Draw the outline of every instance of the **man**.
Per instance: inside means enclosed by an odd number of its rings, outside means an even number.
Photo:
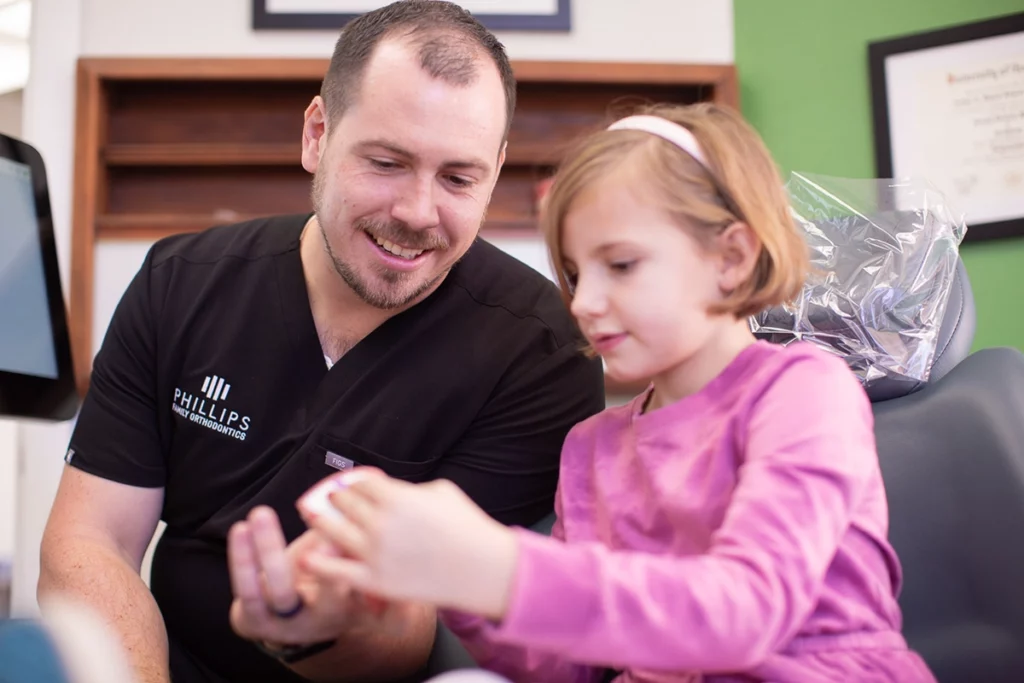
[[[430,652],[436,621],[431,611],[416,605],[380,605],[349,592],[318,592],[288,564],[310,534],[283,548],[305,531],[293,504],[309,486],[335,470],[367,464],[409,481],[449,478],[503,524],[532,525],[551,510],[561,443],[570,426],[603,408],[602,368],[579,353],[581,340],[552,283],[476,237],[503,161],[516,87],[503,47],[466,12],[446,1],[406,0],[369,13],[348,25],[336,48],[321,91],[305,112],[301,162],[313,175],[313,215],[272,217],[156,243],[120,303],[98,354],[43,542],[39,593],[71,591],[103,612],[119,632],[141,681],[207,681],[391,680],[416,676]],[[154,555],[150,594],[137,572],[159,518],[168,524]],[[232,556],[237,569],[234,608],[225,541],[232,527]]]

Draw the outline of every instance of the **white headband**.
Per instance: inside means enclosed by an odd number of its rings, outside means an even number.
[[[694,135],[686,128],[667,119],[651,115],[634,115],[619,120],[609,126],[607,130],[639,130],[658,136],[674,144],[694,158],[707,169],[708,165],[701,148]]]

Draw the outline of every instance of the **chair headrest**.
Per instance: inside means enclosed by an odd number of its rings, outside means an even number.
[[[912,381],[905,377],[887,374],[867,384],[866,389],[871,401],[878,402],[907,395],[944,376],[954,367],[970,354],[976,329],[976,314],[974,298],[967,272],[962,260],[958,260],[943,318],[938,331],[934,356],[931,365],[928,382]]]
[[[946,204],[944,196],[925,181],[909,179],[845,179],[794,173],[787,185],[794,218],[808,246],[811,270],[801,291],[794,301],[758,314],[750,322],[756,335],[783,344],[801,339],[844,359],[875,402],[907,395],[945,374],[970,352],[975,329],[974,300],[959,250],[967,226]]]
[[[942,377],[970,354],[976,327],[976,315],[972,289],[962,260],[958,259],[955,268],[944,313],[935,336],[935,348],[925,382],[894,372],[888,367],[874,363],[862,353],[851,352],[849,338],[852,328],[849,321],[855,316],[849,311],[835,312],[836,301],[814,308],[805,321],[808,328],[801,331],[801,338],[844,358],[861,378],[871,402],[878,402],[907,395]],[[781,307],[766,312],[753,325],[755,336],[777,343],[789,343],[797,339],[792,333],[794,312]],[[885,315],[887,293],[882,291],[871,305],[862,302],[862,310],[857,312],[860,316]],[[871,339],[857,340],[869,345]],[[838,301],[840,307],[849,302]]]
[[[962,260],[957,263],[956,272],[939,335],[939,344],[931,370],[930,381],[935,381],[944,376],[971,353],[976,330],[976,312],[973,292],[967,272]]]

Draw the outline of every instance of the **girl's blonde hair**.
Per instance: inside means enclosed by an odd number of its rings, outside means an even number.
[[[808,266],[808,248],[793,220],[781,176],[760,136],[733,110],[708,103],[684,106],[658,104],[635,113],[658,116],[687,128],[699,142],[708,168],[672,143],[650,133],[633,130],[600,131],[586,138],[564,160],[545,200],[540,223],[565,301],[569,304],[573,292],[563,264],[562,235],[565,218],[582,192],[599,180],[628,164],[639,171],[628,179],[654,191],[653,198],[703,246],[709,246],[713,238],[734,222],[745,222],[761,241],[760,255],[749,279],[712,307],[711,312],[746,317],[793,299],[803,286]]]

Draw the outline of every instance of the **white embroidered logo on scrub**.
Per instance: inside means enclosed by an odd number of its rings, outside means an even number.
[[[180,388],[175,388],[172,410],[182,417],[209,429],[243,441],[250,426],[250,418],[232,410],[223,403],[228,397],[232,385],[223,377],[214,375],[205,377],[201,389],[193,394]]]
[[[213,376],[206,376],[203,383],[202,392],[209,398],[214,401],[226,399],[231,385],[226,383],[223,377]]]

